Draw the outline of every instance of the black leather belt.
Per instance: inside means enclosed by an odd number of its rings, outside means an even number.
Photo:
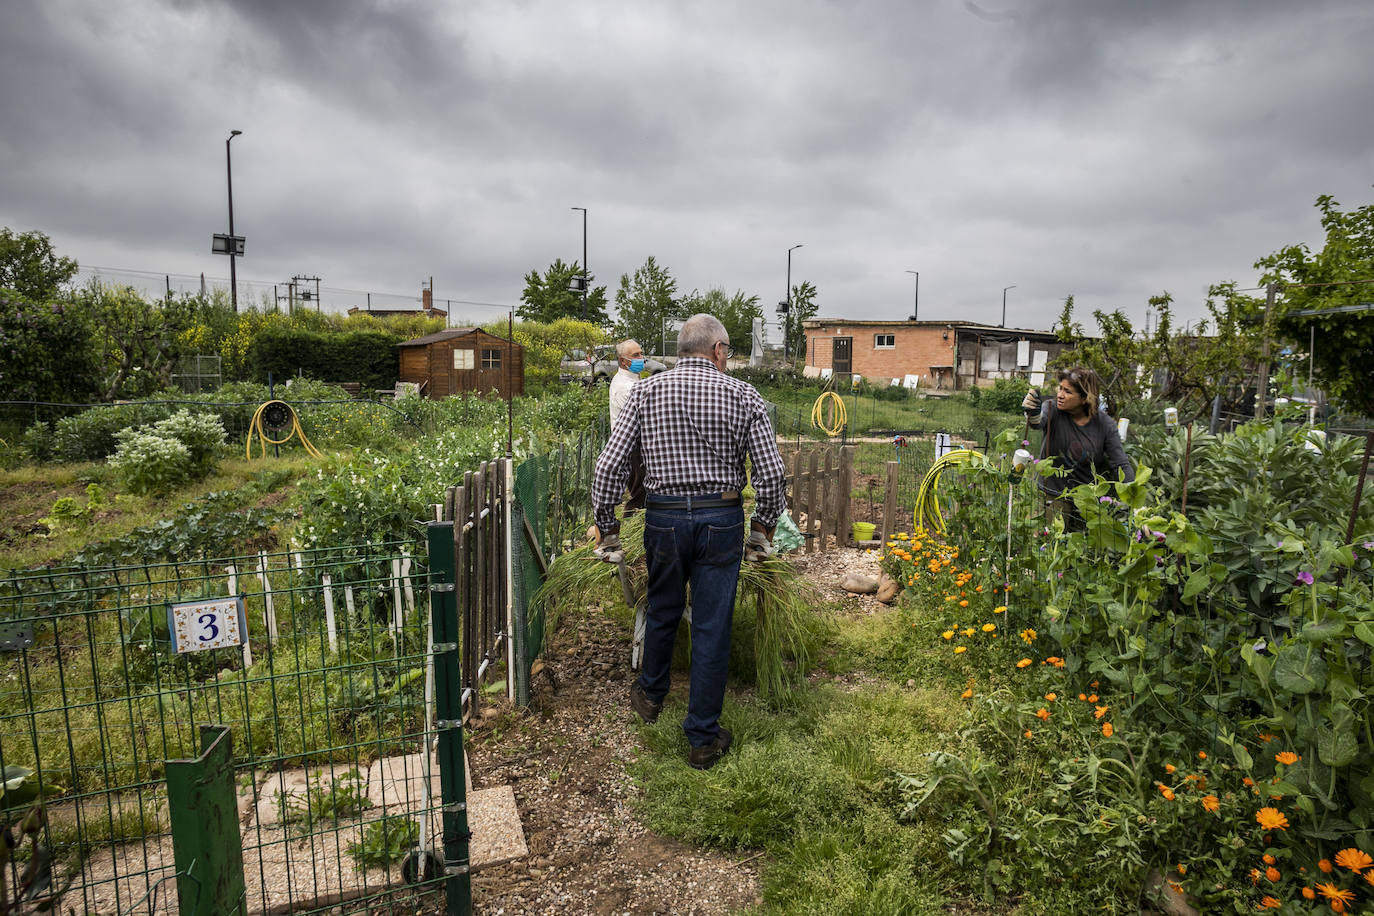
[[[742,501],[739,493],[717,493],[692,496],[664,495],[648,495],[645,502],[649,508],[678,510],[686,510],[742,506]]]

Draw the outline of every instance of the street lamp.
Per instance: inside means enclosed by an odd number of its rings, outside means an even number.
[[[587,254],[587,209],[583,207],[571,207],[572,210],[581,210],[583,217],[582,221],[583,225],[583,253],[581,286],[582,300],[582,313],[581,317],[583,321],[587,321],[587,295],[588,277]]]
[[[912,320],[913,322],[917,321],[919,300],[919,271],[909,270],[904,271],[915,275],[915,290]]]
[[[232,196],[232,171],[230,145],[233,138],[241,134],[241,130],[233,129],[226,140],[226,169],[228,189],[228,202],[229,234],[231,241],[231,246],[229,251],[231,279],[231,299],[235,313],[237,313],[236,272],[236,256],[232,241],[234,237],[234,226]]]
[[[1002,288],[1002,320],[998,327],[1005,327],[1006,305],[1006,294],[1009,289],[1018,288],[1014,285]]]
[[[791,268],[791,251],[804,246],[800,242],[787,250],[787,276],[786,299],[779,303],[778,312],[783,315],[784,321],[783,333],[784,337],[784,360],[787,361],[790,357],[789,353],[791,284],[790,280]]]

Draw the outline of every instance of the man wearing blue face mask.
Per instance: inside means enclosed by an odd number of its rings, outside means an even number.
[[[633,386],[638,382],[645,366],[643,350],[640,344],[631,338],[617,344],[616,350],[619,369],[610,382],[609,403],[610,421],[613,430],[620,412],[629,398]],[[625,511],[630,512],[643,508],[645,503],[644,465],[641,453],[636,446],[630,458],[630,470],[627,488],[629,493]]]

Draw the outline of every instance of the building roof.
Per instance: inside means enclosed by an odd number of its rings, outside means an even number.
[[[401,347],[422,346],[443,341],[466,336],[478,331],[480,329],[473,327],[448,328],[447,329],[397,344]]]
[[[893,320],[858,320],[835,318],[816,318],[803,321],[803,327],[817,329],[832,326],[838,326],[862,328],[921,328],[954,329],[962,331],[1030,335],[1046,337],[1056,336],[1054,331],[994,326],[972,323],[938,320],[927,321]]]

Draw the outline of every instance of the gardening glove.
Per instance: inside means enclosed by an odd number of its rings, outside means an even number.
[[[1041,392],[1036,388],[1032,387],[1028,391],[1022,403],[1022,409],[1028,413],[1038,413],[1041,407]]]
[[[768,559],[774,554],[774,550],[771,538],[768,532],[753,527],[745,544],[744,559],[751,562],[761,562]]]
[[[598,545],[593,550],[594,555],[605,562],[616,564],[623,562],[624,551],[617,533],[601,535]]]

